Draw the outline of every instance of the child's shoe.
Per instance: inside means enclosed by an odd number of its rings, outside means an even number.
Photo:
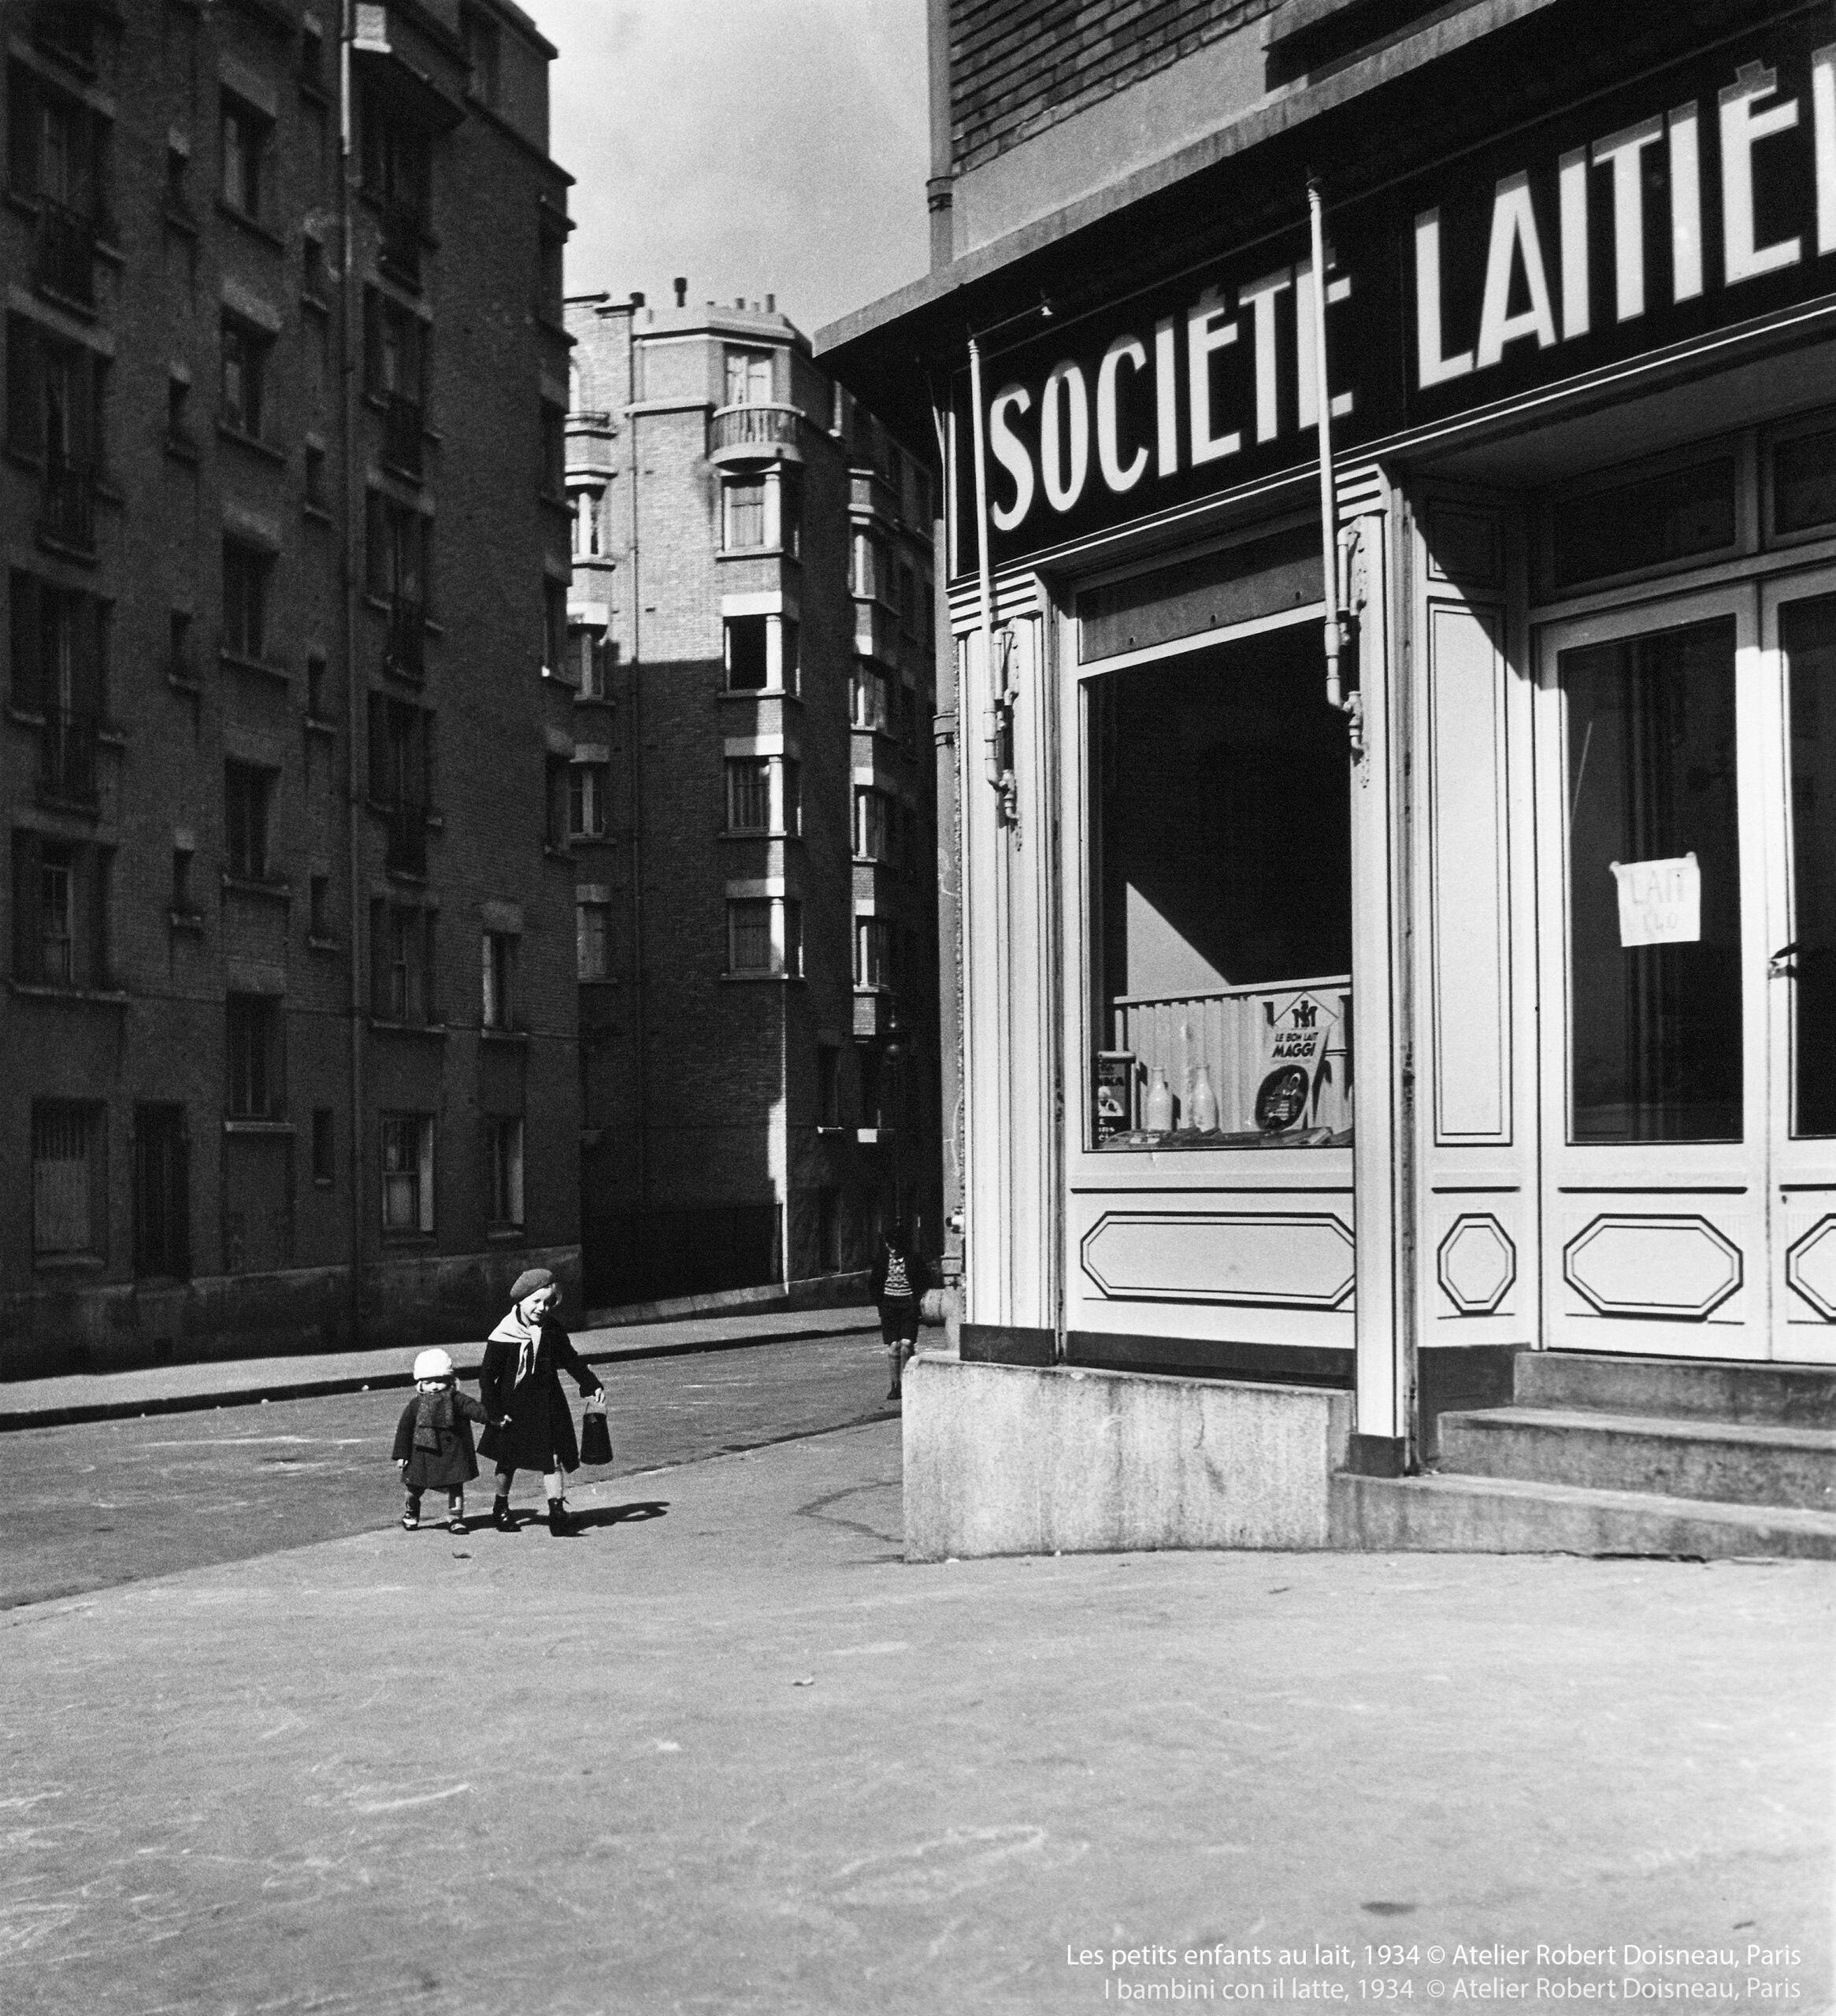
[[[494,1500],[491,1519],[491,1525],[499,1532],[513,1534],[517,1531],[517,1525],[511,1514],[508,1499],[501,1497]]]
[[[420,1521],[420,1500],[418,1495],[410,1495],[406,1498],[400,1522],[405,1530],[412,1531],[417,1529]]]
[[[447,1521],[447,1529],[450,1533],[456,1536],[465,1536],[470,1533],[469,1525],[462,1511],[455,1511],[450,1514]]]
[[[551,1498],[548,1502],[548,1527],[551,1536],[569,1536],[575,1532],[574,1524],[566,1510],[564,1499]]]

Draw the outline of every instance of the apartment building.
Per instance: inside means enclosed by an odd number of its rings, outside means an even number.
[[[543,825],[544,780],[573,731],[571,696],[550,674],[563,650],[568,555],[561,439],[567,384],[561,272],[568,180],[547,155],[547,44],[503,0],[414,0],[354,9],[354,42],[341,42],[341,9],[283,0],[6,0],[6,432],[0,498],[6,559],[6,717],[0,732],[11,858],[3,1029],[12,1064],[0,1101],[0,1366],[8,1371],[477,1332],[510,1278],[534,1257],[571,1273],[578,1252],[572,866]]]
[[[808,343],[771,302],[690,306],[681,280],[672,306],[577,295],[567,304],[574,350],[566,476],[574,522],[567,665],[575,718],[573,757],[557,769],[554,817],[576,863],[584,1132],[582,1239],[591,1294],[621,1301],[864,1269],[882,1225],[910,1214],[933,1247],[939,1230],[933,799],[929,764],[933,650],[929,475],[914,457],[811,362]]]
[[[932,9],[932,272],[820,336],[818,358],[898,428],[947,451],[948,636],[937,674],[959,808],[966,1152],[962,1362],[919,1370],[906,1410],[908,1542],[922,1552],[1190,1543],[1722,1552],[1836,1550],[1827,1462],[1807,1488],[1763,1443],[1791,1421],[1827,1435],[1836,1341],[1836,1114],[1828,686],[1836,659],[1836,46],[1825,5],[1543,0],[1200,0],[1106,12],[1059,0],[942,0]],[[1726,1465],[1693,1469],[1690,1436],[1710,1438]]]

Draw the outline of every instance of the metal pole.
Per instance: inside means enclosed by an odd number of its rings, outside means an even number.
[[[1331,398],[1326,347],[1326,287],[1322,202],[1318,180],[1310,176],[1307,186],[1313,284],[1315,392],[1319,436],[1319,482],[1322,562],[1326,613],[1323,629],[1327,703],[1337,710],[1345,707],[1341,659],[1345,634],[1339,581],[1336,491],[1331,435]]]

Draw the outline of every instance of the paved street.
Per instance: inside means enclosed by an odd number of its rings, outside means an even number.
[[[600,1520],[580,1542],[451,1540],[384,1529],[13,1610],[0,1620],[0,2005],[11,2015],[517,2016],[1077,2016],[1181,1981],[1267,2002],[1276,1981],[1300,1982],[1309,1999],[1427,2007],[1430,1981],[1537,2010],[1571,2007],[1589,1984],[1631,1981],[1649,2000],[1708,1983],[1719,2007],[1819,2012],[1828,2005],[1836,1575],[1822,1565],[1217,1554],[993,1560],[911,1567],[899,1558],[899,1431],[888,1421],[587,1487],[580,1502]],[[1615,1949],[1611,1963],[1454,1960],[1460,1945]],[[1626,1948],[1726,1951],[1730,1962],[1626,1958]]]
[[[389,1447],[407,1390],[391,1390],[15,1432],[0,1439],[9,1486],[0,1499],[0,1608],[363,1532],[394,1522],[401,1507]],[[882,1411],[886,1368],[876,1327],[855,1334],[599,1366],[610,1397],[619,1477],[874,1418]],[[540,1477],[519,1477],[515,1503],[532,1511],[543,1500]],[[469,1513],[489,1510],[488,1473],[469,1491]],[[605,1333],[590,1333],[580,1340],[590,1351]]]

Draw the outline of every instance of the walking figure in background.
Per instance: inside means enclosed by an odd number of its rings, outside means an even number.
[[[487,1342],[480,1376],[480,1395],[487,1411],[505,1420],[480,1438],[480,1451],[495,1465],[495,1493],[491,1522],[502,1532],[517,1531],[508,1499],[517,1469],[539,1469],[545,1477],[551,1535],[564,1536],[573,1531],[563,1497],[565,1475],[578,1467],[580,1458],[572,1413],[559,1382],[563,1369],[574,1379],[583,1396],[603,1403],[603,1386],[578,1354],[554,1315],[562,1293],[549,1270],[535,1268],[520,1275],[512,1288],[513,1307]]]
[[[428,1488],[445,1489],[448,1503],[447,1530],[459,1536],[469,1532],[464,1510],[464,1485],[479,1474],[470,1423],[489,1424],[494,1418],[479,1403],[458,1391],[453,1362],[446,1350],[433,1348],[419,1353],[413,1368],[417,1392],[399,1418],[392,1458],[399,1465],[406,1499],[401,1522],[405,1529],[414,1531],[419,1525],[422,1494]]]
[[[903,1368],[915,1351],[922,1298],[929,1283],[929,1271],[922,1257],[913,1248],[908,1227],[902,1221],[895,1223],[885,1233],[873,1271],[872,1286],[889,1363],[888,1400],[901,1398]]]

